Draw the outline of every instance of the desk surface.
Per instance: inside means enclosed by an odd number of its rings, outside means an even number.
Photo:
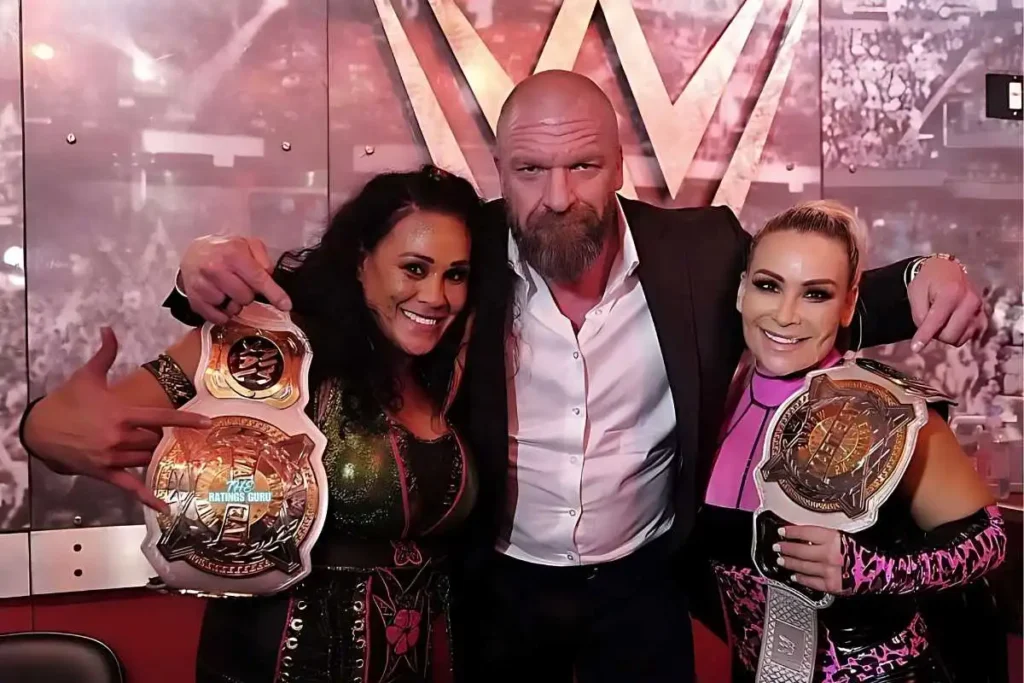
[[[1024,515],[1024,494],[1020,493],[1012,493],[1007,500],[999,502],[999,506],[1008,522],[1015,522],[1020,524]]]

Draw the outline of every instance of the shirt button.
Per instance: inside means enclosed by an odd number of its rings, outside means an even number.
[[[578,463],[578,459],[576,456],[572,456],[570,459],[570,461],[573,465],[574,464]]]
[[[602,313],[602,309],[599,308],[594,310],[595,315],[601,315]]]
[[[577,514],[576,510],[569,510],[569,514],[571,517],[575,517]]]
[[[566,555],[567,559],[571,561],[575,559],[573,554],[571,553],[567,553]]]
[[[579,357],[579,352],[573,352],[573,357],[574,359],[578,359]]]
[[[576,407],[578,408],[573,408],[573,413],[576,415],[580,415],[581,411],[580,408]]]

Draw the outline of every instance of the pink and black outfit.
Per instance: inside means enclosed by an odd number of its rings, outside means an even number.
[[[1007,543],[1003,523],[995,505],[926,533],[914,524],[907,501],[894,496],[880,509],[877,524],[859,534],[844,537],[844,587],[852,593],[819,612],[818,649],[815,680],[821,683],[916,681],[944,681],[952,678],[935,648],[921,605],[922,596],[971,583],[1002,563]],[[766,592],[765,583],[751,561],[753,513],[760,503],[753,475],[760,458],[767,427],[777,408],[803,385],[803,375],[772,379],[751,368],[737,374],[729,415],[698,522],[697,537],[703,554],[709,558],[722,603],[733,659],[733,681],[752,680],[758,666]],[[817,367],[831,367],[843,361],[835,350]]]

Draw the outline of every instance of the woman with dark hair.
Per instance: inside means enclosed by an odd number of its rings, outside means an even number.
[[[201,683],[262,683],[271,681],[424,683],[451,679],[448,553],[451,535],[467,517],[475,497],[475,475],[463,444],[446,416],[461,376],[461,357],[475,304],[478,234],[483,204],[469,182],[428,165],[417,172],[379,174],[335,214],[317,246],[284,254],[273,275],[292,300],[292,319],[305,331],[313,351],[308,412],[328,441],[323,458],[329,489],[326,522],[312,553],[313,572],[294,588],[271,597],[218,598],[207,603],[198,655],[197,680]],[[136,407],[181,406],[192,397],[201,348],[200,331],[193,331],[113,389]],[[69,407],[61,388],[33,406],[24,423],[24,443],[35,456],[57,462],[62,416]]]

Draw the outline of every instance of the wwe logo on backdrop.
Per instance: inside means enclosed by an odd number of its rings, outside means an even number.
[[[764,5],[764,0],[745,0],[676,100],[672,101],[661,78],[635,12],[629,0],[563,0],[541,52],[534,72],[556,69],[572,70],[581,49],[584,36],[599,6],[670,196],[675,199],[696,155],[699,146]],[[738,213],[757,174],[762,153],[795,57],[795,51],[813,3],[808,0],[787,0],[785,36],[711,204],[728,205]],[[373,0],[422,135],[434,163],[477,182],[390,0]],[[454,0],[426,0],[493,135],[501,107],[515,84]],[[634,181],[627,163],[623,189],[624,196],[637,197]]]

